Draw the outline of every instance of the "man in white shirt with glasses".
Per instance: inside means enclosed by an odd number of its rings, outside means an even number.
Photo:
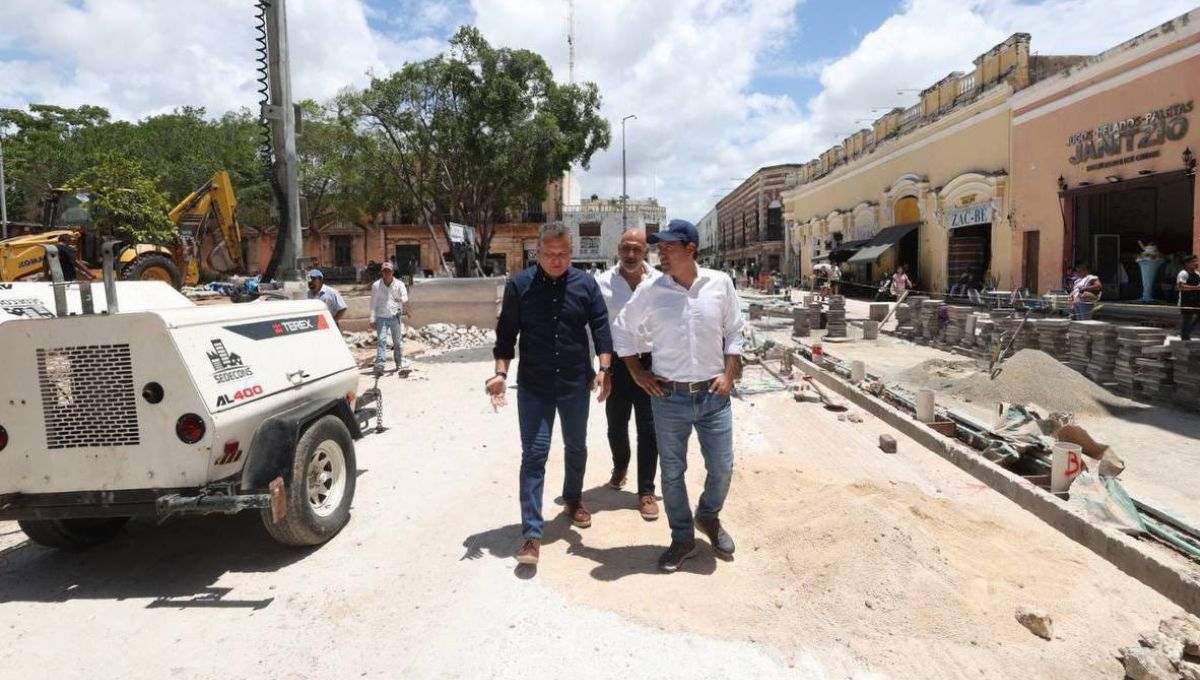
[[[741,332],[744,325],[734,284],[727,274],[697,266],[696,254],[699,238],[695,226],[684,220],[672,220],[665,230],[649,236],[648,242],[657,245],[663,276],[636,289],[612,326],[615,350],[627,366],[634,381],[650,395],[660,462],[662,495],[673,541],[657,562],[661,571],[674,572],[696,552],[695,526],[707,536],[717,556],[729,560],[736,546],[718,518],[728,494],[733,468],[733,429],[730,393],[739,369],[743,345]],[[685,483],[687,444],[693,428],[697,433],[707,475],[694,518]],[[651,346],[653,374],[645,369],[637,358],[640,347]]]

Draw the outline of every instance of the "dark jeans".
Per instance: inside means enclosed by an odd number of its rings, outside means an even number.
[[[1181,310],[1181,340],[1190,340],[1192,332],[1200,321],[1200,311],[1192,310]]]
[[[615,469],[624,470],[629,467],[631,456],[631,449],[629,433],[629,423],[631,412],[635,417],[637,436],[637,494],[642,495],[653,495],[655,491],[655,476],[658,458],[658,451],[655,437],[654,424],[649,395],[635,383],[623,360],[618,360],[613,363],[612,389],[606,401],[607,433]]]
[[[522,446],[522,460],[520,468],[519,497],[522,516],[522,537],[541,539],[543,530],[542,505],[546,462],[549,453],[552,431],[556,413],[562,418],[561,430],[564,441],[565,457],[565,471],[562,496],[566,503],[581,501],[587,455],[586,434],[590,403],[590,392],[587,386],[569,393],[554,395],[537,394],[518,386],[517,395],[518,415]]]
[[[707,474],[696,512],[698,516],[708,519],[717,518],[726,500],[731,482],[733,463],[733,428],[730,398],[718,396],[705,391],[689,394],[666,389],[664,396],[652,400],[662,471],[662,494],[673,541],[694,540],[693,516],[684,477],[687,469],[688,441],[692,432],[696,432]]]

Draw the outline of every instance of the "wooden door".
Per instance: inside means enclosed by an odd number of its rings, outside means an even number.
[[[1026,231],[1024,237],[1023,287],[1036,295],[1039,291],[1039,270],[1038,265],[1040,253],[1040,231]]]

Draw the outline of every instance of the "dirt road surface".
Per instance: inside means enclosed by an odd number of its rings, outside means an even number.
[[[491,368],[486,349],[420,360],[413,378],[385,382],[389,431],[360,441],[358,488],[351,525],[323,548],[297,551],[272,544],[254,515],[132,525],[117,541],[82,554],[19,545],[0,552],[0,617],[6,642],[0,653],[0,676],[19,678],[387,678],[673,677],[919,678],[1120,678],[1115,652],[1178,608],[903,436],[896,455],[881,454],[876,439],[888,428],[867,415],[857,424],[778,392],[735,401],[737,466],[724,521],[739,544],[734,561],[717,561],[706,543],[680,574],[660,575],[653,564],[669,538],[665,519],[645,523],[634,509],[634,494],[603,488],[609,469],[602,408],[592,409],[586,500],[596,516],[593,527],[579,531],[554,514],[562,477],[561,442],[557,436],[547,477],[547,542],[538,568],[517,568],[511,556],[520,534],[516,494],[519,453],[515,405],[493,414],[480,389]],[[1038,639],[1013,619],[1020,604],[1041,608],[1054,618],[1054,639]],[[696,490],[704,467],[695,454],[689,475]]]

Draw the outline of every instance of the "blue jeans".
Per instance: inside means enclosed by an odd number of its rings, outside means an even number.
[[[694,539],[693,518],[685,481],[688,441],[694,427],[697,434],[707,475],[696,513],[702,518],[716,518],[722,509],[730,487],[733,465],[733,426],[730,399],[704,391],[691,394],[668,390],[663,397],[651,399],[661,470],[660,486],[673,541],[689,541]]]
[[[386,358],[386,333],[390,333],[393,344],[393,355],[397,368],[400,368],[402,361],[402,328],[399,316],[391,317],[377,317],[375,322],[377,334],[377,352],[375,364],[380,366],[384,365]]]
[[[565,452],[565,472],[562,497],[566,503],[578,503],[581,499],[587,458],[586,435],[590,404],[590,391],[586,385],[577,390],[559,395],[542,395],[518,386],[517,395],[518,415],[522,447],[522,459],[520,468],[519,497],[522,516],[522,538],[541,538],[543,533],[542,503],[546,461],[549,453],[552,431],[556,413],[562,418],[561,428]]]
[[[1074,303],[1074,320],[1091,320],[1095,305],[1095,303],[1079,302]]]

